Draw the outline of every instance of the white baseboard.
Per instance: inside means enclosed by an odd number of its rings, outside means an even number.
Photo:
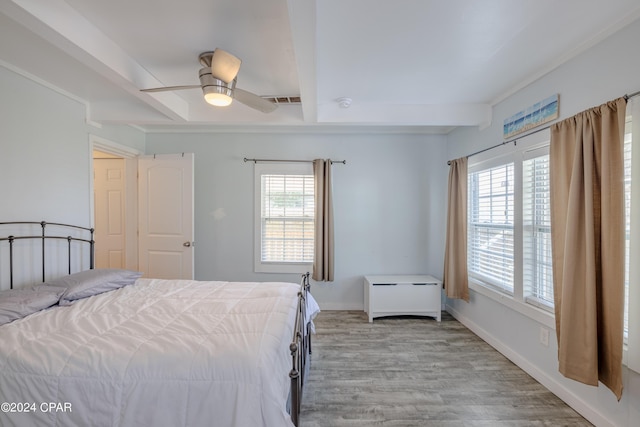
[[[613,423],[599,412],[593,408],[579,396],[575,394],[545,372],[529,362],[526,358],[513,350],[503,342],[497,339],[486,330],[482,328],[477,324],[457,311],[451,306],[447,305],[445,310],[449,313],[457,320],[531,376],[557,396],[594,425],[602,427],[614,427]]]
[[[339,303],[319,303],[321,310],[332,311],[359,311],[363,312],[364,310],[362,305],[347,304]]]

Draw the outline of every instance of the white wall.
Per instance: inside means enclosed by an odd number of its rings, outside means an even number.
[[[0,104],[0,221],[19,220],[42,220],[91,225],[89,198],[90,176],[89,134],[95,134],[141,150],[144,150],[144,133],[129,127],[106,126],[97,128],[85,124],[85,105],[37,83],[13,71],[0,66],[0,93],[2,97]]]
[[[85,124],[85,104],[33,81],[0,65],[0,186],[0,222],[17,221],[42,221],[66,223],[90,227],[93,223],[90,206],[90,162],[89,139],[92,134],[144,151],[144,133],[130,127],[120,126],[106,126],[98,128]],[[0,245],[0,288],[8,287],[8,250],[5,245]]]
[[[147,154],[195,152],[195,262],[197,279],[248,280],[298,280],[296,275],[257,273],[253,272],[254,204],[254,181],[253,163],[243,163],[243,158],[300,159],[328,158],[347,161],[347,165],[333,164],[335,232],[335,282],[313,284],[312,290],[322,309],[363,309],[363,276],[367,274],[402,273],[430,273],[441,278],[443,258],[444,205],[447,174],[445,136],[406,134],[387,134],[373,131],[356,133],[297,132],[178,134],[147,134]]]
[[[0,218],[5,221],[14,220],[28,220],[67,221],[77,224],[88,224],[89,214],[88,146],[84,131],[84,106],[60,95],[4,68],[0,67],[0,92],[3,100],[0,104],[0,189],[1,199]]]
[[[640,20],[573,59],[496,106],[493,113],[494,121],[491,127],[481,131],[474,129],[459,129],[448,135],[448,158],[453,159],[502,142],[502,123],[505,118],[554,93],[560,93],[560,114],[562,119],[626,94],[640,90]],[[621,401],[617,403],[614,395],[605,386],[595,387],[586,386],[564,378],[557,371],[557,348],[555,334],[553,330],[549,347],[540,346],[538,338],[540,324],[479,293],[471,291],[470,302],[448,300],[447,309],[466,325],[509,357],[542,383],[564,399],[597,425],[637,426],[640,419],[640,375],[625,369],[625,387]]]

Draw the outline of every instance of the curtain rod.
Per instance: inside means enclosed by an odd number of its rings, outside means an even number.
[[[254,162],[254,164],[258,162],[282,162],[303,163],[313,163],[313,160],[296,160],[274,159],[264,159],[248,158],[244,157],[244,162]],[[329,159],[329,160],[333,165],[335,163],[346,164],[346,160],[333,160]]]
[[[502,143],[477,151],[466,156],[466,157],[470,157],[490,150],[506,145],[512,142],[517,145],[517,140],[532,135],[550,128],[552,124],[542,127],[530,132],[512,139],[503,141]],[[447,165],[451,165],[451,160],[447,161]]]
[[[625,100],[629,100],[627,99],[640,95],[640,91],[636,91],[636,92],[629,94],[624,95]]]
[[[512,142],[517,143],[517,140],[525,137],[545,130],[550,128],[553,124],[553,123],[525,134],[509,140],[507,140],[499,144],[477,151],[466,156],[466,157],[470,157],[490,150],[496,148],[503,146]],[[623,97],[627,100],[633,97],[640,95],[640,91],[637,91],[630,94],[625,94]],[[451,160],[447,161],[447,165],[451,165]]]

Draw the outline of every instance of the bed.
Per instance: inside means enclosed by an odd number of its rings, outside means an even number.
[[[298,425],[302,393],[311,347],[312,319],[319,310],[309,291],[309,274],[302,276],[300,283],[169,280],[141,278],[139,273],[125,270],[101,270],[87,269],[54,278],[44,277],[41,284],[19,287],[2,293],[20,309],[5,309],[3,322],[2,300],[0,300],[0,368],[0,425],[4,426],[289,426]],[[76,243],[93,245],[91,236],[83,240]],[[36,234],[44,249],[48,239]],[[7,267],[13,270],[16,262],[13,258]],[[11,241],[0,234],[0,243]],[[26,294],[34,299],[24,304]],[[90,259],[93,255],[92,246],[88,250]]]

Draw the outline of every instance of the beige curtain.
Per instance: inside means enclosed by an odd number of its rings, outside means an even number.
[[[444,263],[443,285],[447,297],[469,301],[467,261],[467,170],[468,161],[466,157],[450,161],[448,188],[448,211],[446,231],[446,241]]]
[[[331,160],[316,159],[313,163],[315,188],[315,243],[314,260],[312,278],[317,281],[334,281],[334,236],[332,195],[331,164]]]
[[[591,385],[597,385],[599,380],[613,391],[619,400],[622,393],[622,371],[625,237],[623,140],[626,100],[621,98],[554,124],[551,129],[550,157],[552,246],[556,328],[558,343],[559,371],[566,377]]]

